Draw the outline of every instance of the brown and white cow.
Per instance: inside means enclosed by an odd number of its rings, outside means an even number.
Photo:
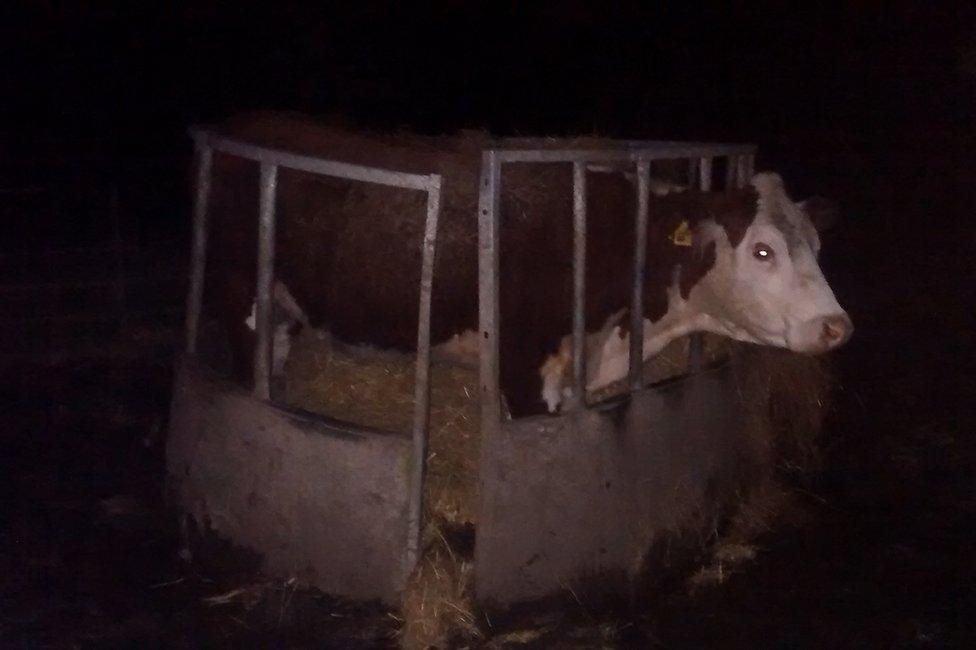
[[[711,331],[740,340],[820,354],[841,345],[851,335],[852,323],[835,298],[817,263],[820,241],[814,224],[824,211],[822,202],[794,203],[776,174],[759,174],[745,190],[710,193],[688,191],[651,196],[645,276],[644,351],[650,357],[676,337],[695,331]],[[340,341],[409,350],[415,346],[424,199],[419,193],[280,170],[278,182],[277,278],[289,289],[313,326],[326,328]],[[513,415],[559,410],[571,367],[568,336],[572,321],[572,183],[570,166],[513,164],[503,168],[500,288],[502,388]],[[323,126],[302,118],[272,114],[242,117],[227,124],[226,133],[246,141],[349,162],[443,176],[443,198],[435,266],[431,342],[452,347],[477,328],[477,196],[480,150],[494,143],[482,133],[449,138],[361,134]],[[634,184],[621,173],[588,174],[587,289],[585,311],[589,332],[588,386],[595,389],[626,375],[633,246]],[[231,339],[237,371],[249,378],[253,334],[244,323],[253,301],[258,165],[219,154],[214,163],[208,293]]]
[[[643,348],[645,360],[659,353],[671,340],[692,332],[712,332],[741,341],[781,347],[804,353],[821,353],[842,345],[854,331],[850,319],[837,302],[817,262],[821,241],[805,204],[818,208],[814,216],[827,220],[835,218],[832,206],[821,199],[797,204],[790,199],[778,174],[762,173],[751,179],[755,197],[745,204],[755,209],[749,220],[742,213],[732,219],[735,208],[730,204],[716,209],[705,204],[686,222],[689,226],[683,242],[670,237],[672,245],[683,245],[693,250],[691,264],[679,262],[673,268],[674,276],[666,291],[666,309],[643,319]],[[587,336],[587,391],[596,391],[624,378],[629,370],[629,335],[625,309],[610,316],[599,331]],[[568,393],[572,360],[572,339],[564,337],[556,354],[549,356],[540,370],[543,387],[543,398],[551,412],[556,410]]]

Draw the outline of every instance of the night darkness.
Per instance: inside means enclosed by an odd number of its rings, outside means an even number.
[[[614,618],[619,647],[964,647],[975,639],[976,579],[971,553],[976,541],[976,444],[972,429],[976,391],[972,221],[976,200],[976,9],[972,4],[909,2],[766,8],[750,2],[717,10],[673,4],[566,2],[277,3],[272,8],[211,2],[169,4],[36,2],[5,8],[0,176],[0,210],[5,224],[0,266],[0,646],[24,647],[200,646],[367,647],[390,634],[383,615],[309,594],[286,619],[240,611],[231,616],[199,605],[211,577],[229,589],[247,579],[236,573],[206,577],[178,566],[176,532],[162,509],[163,445],[190,239],[190,124],[215,123],[253,109],[288,109],[372,130],[409,129],[430,135],[482,127],[498,135],[601,135],[610,137],[757,143],[759,168],[780,171],[795,198],[819,194],[838,201],[843,221],[825,237],[821,266],[857,326],[854,340],[832,355],[841,382],[823,435],[823,470],[792,479],[805,496],[805,518],[771,534],[751,566],[705,595],[664,597],[640,614]],[[535,647],[577,647],[566,622]],[[65,289],[105,277],[111,292]],[[125,297],[109,279],[126,276]]]

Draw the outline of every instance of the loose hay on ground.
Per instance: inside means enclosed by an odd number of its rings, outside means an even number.
[[[432,647],[445,648],[466,645],[472,640],[479,638],[482,634],[473,603],[472,585],[473,565],[470,557],[462,557],[442,535],[425,545],[425,551],[408,583],[401,600],[402,625],[400,631],[400,647],[406,650],[423,649]],[[435,524],[428,526],[428,536],[432,536],[430,528],[437,528]]]

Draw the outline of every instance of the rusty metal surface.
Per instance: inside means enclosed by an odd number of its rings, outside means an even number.
[[[167,490],[171,498],[202,527],[262,555],[267,573],[283,577],[294,576],[331,594],[395,603],[409,569],[404,561],[408,525],[409,481],[412,449],[410,437],[360,431],[332,424],[312,415],[284,410],[256,399],[237,386],[218,378],[192,356],[183,356],[178,365],[167,448]]]
[[[652,545],[680,532],[711,526],[709,514],[719,510],[724,493],[733,491],[738,472],[741,411],[729,367],[709,371],[670,384],[633,393],[630,399],[609,410],[590,409],[556,417],[534,417],[505,422],[493,439],[482,441],[482,507],[476,547],[476,594],[485,606],[505,606],[564,593],[592,577],[615,575],[633,579],[645,571],[644,557]]]

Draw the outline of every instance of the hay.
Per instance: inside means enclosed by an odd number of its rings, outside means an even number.
[[[304,329],[297,339],[286,366],[285,401],[292,405],[358,425],[408,433],[412,429],[415,369],[414,358],[410,355],[361,347],[338,346],[312,330]],[[444,364],[433,364],[431,371],[431,405],[425,506],[428,519],[437,518],[451,524],[474,524],[477,505],[477,474],[479,439],[478,373],[476,369]]]
[[[767,466],[794,475],[816,470],[820,464],[820,434],[824,418],[829,411],[831,393],[836,385],[830,357],[799,355],[786,350],[750,345],[736,345],[733,350],[732,360],[737,383],[749,409],[750,423],[748,427],[756,453],[762,451]]]
[[[441,531],[437,523],[433,521],[425,530],[425,551],[407,585],[401,600],[402,623],[399,635],[399,646],[405,650],[458,647],[482,636],[473,605],[472,577],[473,567],[472,558],[461,554],[460,550],[453,549]]]
[[[796,491],[790,486],[797,478],[819,468],[821,459],[819,441],[823,421],[830,408],[830,396],[836,382],[829,359],[795,354],[785,350],[740,344],[732,347],[731,361],[747,412],[747,422],[744,428],[750,448],[743,450],[743,457],[751,460],[742,487],[722,527],[715,531],[715,539],[703,564],[685,583],[685,591],[692,596],[707,588],[720,585],[754,559],[760,549],[761,538],[783,524],[799,524],[805,516],[795,497]]]

